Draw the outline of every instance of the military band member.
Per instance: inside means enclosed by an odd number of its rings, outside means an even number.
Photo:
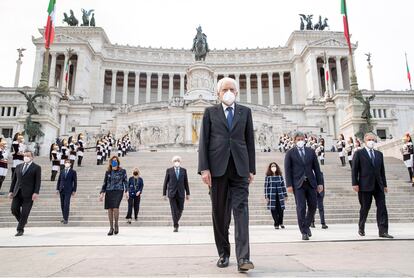
[[[325,142],[323,138],[321,138],[319,142],[318,146],[316,150],[316,153],[320,162],[321,165],[324,165],[325,157]]]
[[[402,153],[404,163],[408,170],[409,174],[410,182],[414,181],[413,180],[413,159],[412,159],[414,147],[413,149],[413,144],[411,141],[411,137],[410,139],[409,134],[407,134],[403,137],[402,142],[403,140],[403,145],[401,149],[401,155]]]
[[[344,135],[342,134],[340,134],[336,143],[336,148],[341,162],[342,166],[344,166],[346,165],[345,161],[344,150],[346,144],[345,142]]]
[[[49,156],[49,158],[52,163],[51,177],[51,181],[55,181],[56,177],[57,174],[60,169],[60,159],[61,155],[59,151],[59,146],[55,143],[54,142],[51,146]]]
[[[351,168],[352,169],[353,152],[354,146],[354,142],[352,137],[351,136],[348,140],[345,150],[347,154],[348,161]]]
[[[96,144],[97,161],[97,165],[103,165],[102,154],[103,156],[103,148],[102,143],[99,139]]]
[[[8,171],[8,156],[9,154],[7,148],[7,142],[3,139],[0,138],[0,191]],[[0,195],[4,195],[4,193],[0,192]]]
[[[69,150],[68,143],[67,139],[63,139],[60,151],[61,153],[60,168],[61,172],[65,167],[65,165],[64,164],[66,159],[69,159],[69,155],[70,151]]]
[[[12,144],[13,156],[13,160],[12,173],[13,176],[14,172],[14,171],[17,166],[18,165],[23,163],[23,153],[26,148],[25,144],[24,143],[24,138],[20,133],[16,133],[14,136]]]
[[[74,163],[77,157],[77,148],[76,144],[77,144],[76,140],[71,136],[68,141],[69,143],[69,157],[71,165],[72,170],[73,169]]]
[[[81,133],[78,135],[77,144],[77,158],[78,158],[77,162],[77,166],[80,167],[81,167],[82,161],[84,154],[84,137],[83,133]]]

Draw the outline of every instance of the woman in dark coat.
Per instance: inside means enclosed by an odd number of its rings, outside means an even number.
[[[139,211],[140,201],[144,184],[143,180],[140,176],[140,172],[138,168],[134,168],[133,171],[133,176],[129,178],[128,185],[128,209],[126,218],[128,224],[131,224],[132,212],[133,208],[134,210],[134,217],[136,222],[138,220],[137,219]]]
[[[100,194],[100,202],[105,198],[105,203],[104,207],[108,210],[108,216],[110,225],[110,229],[107,236],[110,236],[114,234],[118,234],[119,230],[118,219],[119,221],[119,209],[120,203],[125,193],[125,198],[127,198],[127,175],[125,169],[120,168],[120,162],[118,156],[113,156],[109,162],[108,168],[105,174],[104,182]],[[115,227],[114,224],[114,219],[115,221]]]
[[[274,220],[274,225],[275,229],[279,229],[279,224],[282,229],[286,228],[283,226],[283,218],[285,206],[285,200],[286,202],[288,197],[285,184],[281,172],[280,168],[275,161],[269,164],[267,169],[264,187],[264,193],[267,205],[267,207],[271,212],[272,216]]]

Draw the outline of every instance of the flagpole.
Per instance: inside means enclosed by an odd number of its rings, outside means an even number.
[[[409,80],[410,91],[412,91],[411,75],[410,74],[408,63],[407,53],[405,51],[405,58],[406,62],[407,74],[408,82]]]
[[[348,47],[349,51],[350,71],[351,76],[350,77],[350,100],[355,97],[361,94],[359,90],[358,85],[356,73],[354,63],[354,59],[353,55],[352,46],[350,42],[350,38],[349,39]],[[349,27],[348,16],[347,12],[346,13],[345,15],[346,25],[348,29],[348,36],[350,37]],[[346,4],[346,0],[343,0],[345,11],[347,11],[347,7]]]

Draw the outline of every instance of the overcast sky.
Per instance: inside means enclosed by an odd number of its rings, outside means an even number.
[[[314,14],[316,18],[320,15],[329,19],[330,30],[343,31],[342,18],[340,11],[340,0],[255,0],[139,0],[121,0],[113,1],[91,0],[57,0],[57,27],[62,25],[63,13],[73,9],[77,18],[81,20],[81,8],[95,9],[96,26],[103,27],[112,43],[159,47],[190,48],[196,32],[195,28],[200,24],[207,35],[210,48],[251,48],[284,45],[292,31],[299,29],[299,13]],[[412,74],[414,77],[414,54],[413,21],[414,1],[402,0],[347,0],[348,16],[353,43],[358,41],[359,45],[356,55],[356,64],[360,88],[369,88],[369,83],[366,58],[364,54],[371,51],[375,85],[376,89],[406,90],[409,86],[407,81],[404,55],[407,51]],[[31,40],[32,36],[39,37],[38,29],[46,24],[48,0],[0,0],[0,86],[13,86],[18,48],[23,47],[27,49],[23,62],[20,81],[20,85],[31,85],[34,65],[35,49]]]

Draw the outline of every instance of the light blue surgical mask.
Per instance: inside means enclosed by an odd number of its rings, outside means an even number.
[[[111,163],[112,167],[117,167],[118,166],[118,162],[115,160],[114,159]]]

